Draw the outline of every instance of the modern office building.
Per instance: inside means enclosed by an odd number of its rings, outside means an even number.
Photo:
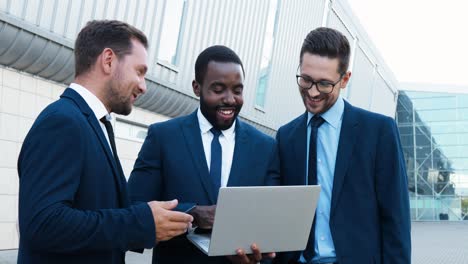
[[[36,117],[45,106],[57,99],[74,77],[73,43],[76,35],[86,22],[93,19],[117,19],[125,21],[143,30],[149,38],[149,68],[147,79],[148,92],[137,100],[135,109],[130,116],[115,116],[114,123],[117,139],[117,146],[125,173],[128,177],[146,134],[146,129],[149,124],[188,114],[196,109],[199,100],[192,94],[191,82],[194,77],[194,62],[199,52],[211,45],[220,44],[229,46],[239,54],[244,63],[246,73],[243,108],[240,117],[272,136],[279,127],[304,111],[295,80],[300,48],[304,38],[309,31],[320,26],[336,27],[347,36],[352,46],[351,69],[353,73],[351,81],[342,96],[355,105],[393,117],[397,105],[398,83],[344,0],[153,0],[0,0],[0,249],[18,248],[17,224],[18,178],[16,168],[17,157],[25,136]]]
[[[401,88],[407,91],[401,91],[398,100],[396,119],[399,127],[408,173],[411,204],[411,214],[412,220],[427,220],[431,221],[446,220],[468,220],[468,94],[466,88],[443,85],[402,84]],[[432,92],[434,91],[448,91],[446,92]]]

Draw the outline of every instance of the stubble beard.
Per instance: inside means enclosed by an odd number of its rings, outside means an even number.
[[[125,89],[125,84],[122,83],[119,74],[113,80],[109,81],[107,92],[107,96],[109,103],[111,111],[117,114],[122,115],[129,115],[132,110],[132,105],[130,101],[130,97],[128,98],[122,96],[119,92]]]

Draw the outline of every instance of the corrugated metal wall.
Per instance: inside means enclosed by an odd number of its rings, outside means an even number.
[[[268,14],[269,0],[235,0],[218,1],[212,0],[190,0],[186,2],[186,19],[184,24],[185,28],[180,39],[181,43],[180,45],[178,67],[180,70],[177,81],[178,86],[181,91],[189,95],[193,95],[191,83],[194,78],[194,67],[195,61],[199,53],[207,47],[216,44],[226,45],[232,49],[239,55],[243,62],[246,75],[244,86],[244,105],[241,114],[247,118],[255,120],[253,104],[255,100],[255,90],[259,71],[263,45],[264,32]]]
[[[272,67],[267,88],[266,95],[265,113],[255,113],[264,120],[273,124],[284,124],[305,111],[296,82],[295,76],[299,61],[300,50],[305,37],[310,30],[321,25],[325,2],[324,0],[316,1],[302,0],[294,1],[294,5],[291,0],[282,0],[279,8],[278,27],[275,45],[272,58]]]
[[[148,51],[150,66],[150,74],[159,71],[157,63],[157,52],[159,37],[161,30],[160,26],[162,22],[165,0],[0,0],[0,11],[4,12],[32,24],[43,30],[50,31],[58,37],[62,37],[73,43],[79,30],[90,20],[95,19],[116,19],[124,21],[136,26],[148,35],[150,46]],[[168,76],[169,80],[172,76]]]
[[[396,105],[397,83],[393,75],[381,58],[365,33],[352,14],[346,1],[314,0],[279,0],[275,39],[271,62],[271,69],[266,90],[265,106],[262,110],[255,108],[255,97],[269,8],[271,0],[185,0],[175,66],[158,61],[157,56],[162,28],[165,7],[169,0],[0,0],[0,11],[24,21],[40,29],[50,32],[50,37],[67,46],[71,46],[78,31],[89,19],[119,19],[130,23],[143,30],[150,39],[149,57],[151,78],[158,78],[183,94],[193,97],[191,85],[194,75],[194,62],[200,51],[211,45],[220,44],[229,46],[239,54],[244,63],[246,73],[244,107],[241,113],[243,117],[271,128],[276,129],[304,111],[303,106],[294,77],[299,60],[300,47],[304,38],[309,31],[323,24],[338,29],[348,37],[353,47],[352,76],[349,90],[342,94],[355,105],[392,116]]]

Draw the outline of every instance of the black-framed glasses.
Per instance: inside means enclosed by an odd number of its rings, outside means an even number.
[[[332,92],[334,88],[342,79],[344,75],[345,74],[341,74],[339,80],[333,83],[328,81],[323,80],[319,81],[315,81],[313,80],[309,77],[308,76],[296,75],[297,84],[298,84],[300,88],[307,90],[311,89],[315,84],[317,89],[320,93],[327,94],[328,94]]]

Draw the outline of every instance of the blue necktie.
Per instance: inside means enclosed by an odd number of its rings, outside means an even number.
[[[209,129],[213,135],[213,138],[211,144],[211,156],[210,171],[210,175],[214,185],[215,189],[215,194],[216,200],[218,195],[219,189],[221,185],[221,175],[222,153],[222,149],[221,145],[219,141],[219,136],[221,135],[221,131],[217,129],[213,128]]]
[[[308,173],[308,185],[315,185],[318,183],[317,176],[317,140],[318,128],[326,121],[322,117],[318,115],[314,115],[310,122],[311,130],[309,144],[309,150]],[[315,248],[315,222],[316,216],[314,219],[306,249],[304,251],[303,255],[307,262],[311,260],[314,254]]]

